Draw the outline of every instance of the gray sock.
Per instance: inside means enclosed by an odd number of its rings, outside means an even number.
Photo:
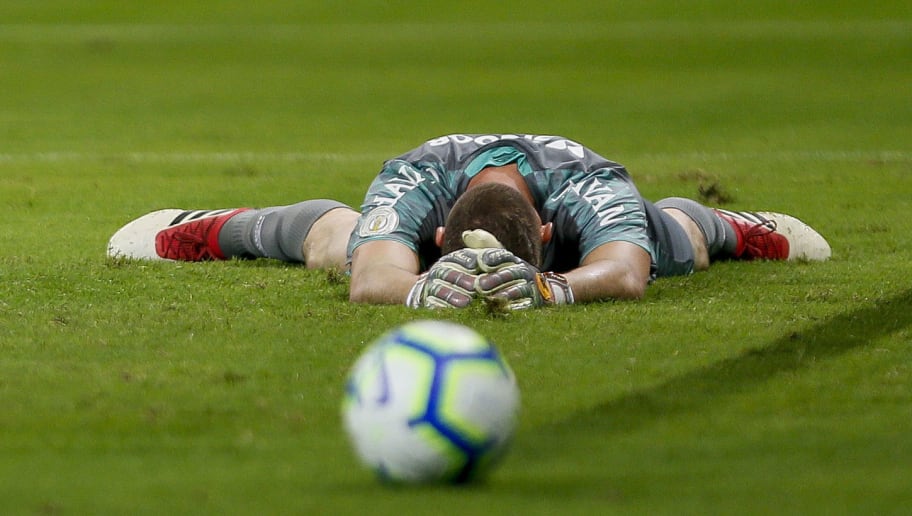
[[[710,258],[721,252],[732,254],[737,243],[737,237],[732,227],[717,216],[712,210],[693,200],[685,198],[673,197],[662,200],[654,204],[660,208],[672,208],[680,210],[691,218],[698,226],[706,239]]]
[[[334,200],[318,199],[301,202],[293,205],[272,207],[241,212],[227,221],[218,235],[219,246],[226,257],[254,258],[259,257],[272,258],[288,262],[304,262],[303,249],[303,242],[316,220],[332,209],[348,206]]]

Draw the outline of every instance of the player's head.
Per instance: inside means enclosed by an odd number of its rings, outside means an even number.
[[[543,242],[550,238],[550,225],[543,226],[538,213],[527,197],[514,188],[497,182],[490,182],[472,186],[457,200],[449,214],[440,242],[442,253],[446,254],[455,250],[466,247],[462,240],[462,233],[467,230],[482,229],[492,234],[512,253],[537,267],[541,266]]]

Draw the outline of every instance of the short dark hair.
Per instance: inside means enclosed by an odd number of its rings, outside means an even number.
[[[462,233],[467,230],[482,229],[492,234],[510,251],[517,256],[540,268],[542,257],[541,220],[535,208],[524,195],[515,189],[503,184],[493,182],[480,184],[467,190],[457,201],[452,208],[447,218],[442,253],[446,254],[455,250],[466,247],[462,239]]]

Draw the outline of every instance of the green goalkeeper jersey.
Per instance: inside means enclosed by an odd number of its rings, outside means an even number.
[[[515,163],[531,191],[543,223],[553,222],[553,236],[544,249],[542,269],[561,272],[576,268],[587,254],[600,245],[614,241],[626,241],[646,249],[656,264],[656,254],[650,238],[644,201],[623,166],[604,158],[576,142],[559,136],[521,135],[472,135],[454,134],[433,139],[398,157],[388,160],[372,183],[361,207],[361,216],[349,242],[349,256],[359,245],[373,240],[386,239],[403,243],[419,254],[424,268],[439,259],[440,253],[434,242],[436,228],[445,224],[446,217],[456,200],[466,189],[468,182],[484,168]]]

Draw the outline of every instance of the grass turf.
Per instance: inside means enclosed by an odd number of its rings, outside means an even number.
[[[9,513],[363,513],[439,512],[444,513],[901,513],[912,500],[912,485],[904,471],[912,460],[912,380],[910,340],[912,150],[910,146],[912,14],[904,3],[805,2],[800,5],[656,2],[595,4],[583,2],[422,6],[354,1],[342,11],[326,3],[161,2],[143,7],[113,2],[0,4],[0,201],[4,215],[0,228],[0,508]],[[807,220],[829,237],[835,256],[828,264],[724,263],[703,274],[656,282],[643,302],[594,304],[492,317],[477,307],[454,313],[417,314],[402,307],[351,306],[340,278],[268,261],[195,264],[136,264],[105,260],[105,241],[123,222],[154,208],[281,204],[327,196],[356,205],[381,161],[440,133],[520,131],[565,134],[628,166],[647,198],[715,192],[731,208],[784,210]],[[495,340],[511,361],[523,391],[523,418],[513,451],[487,484],[469,489],[386,489],[358,467],[345,441],[338,415],[344,373],[364,344],[394,324],[429,315],[467,323]]]

